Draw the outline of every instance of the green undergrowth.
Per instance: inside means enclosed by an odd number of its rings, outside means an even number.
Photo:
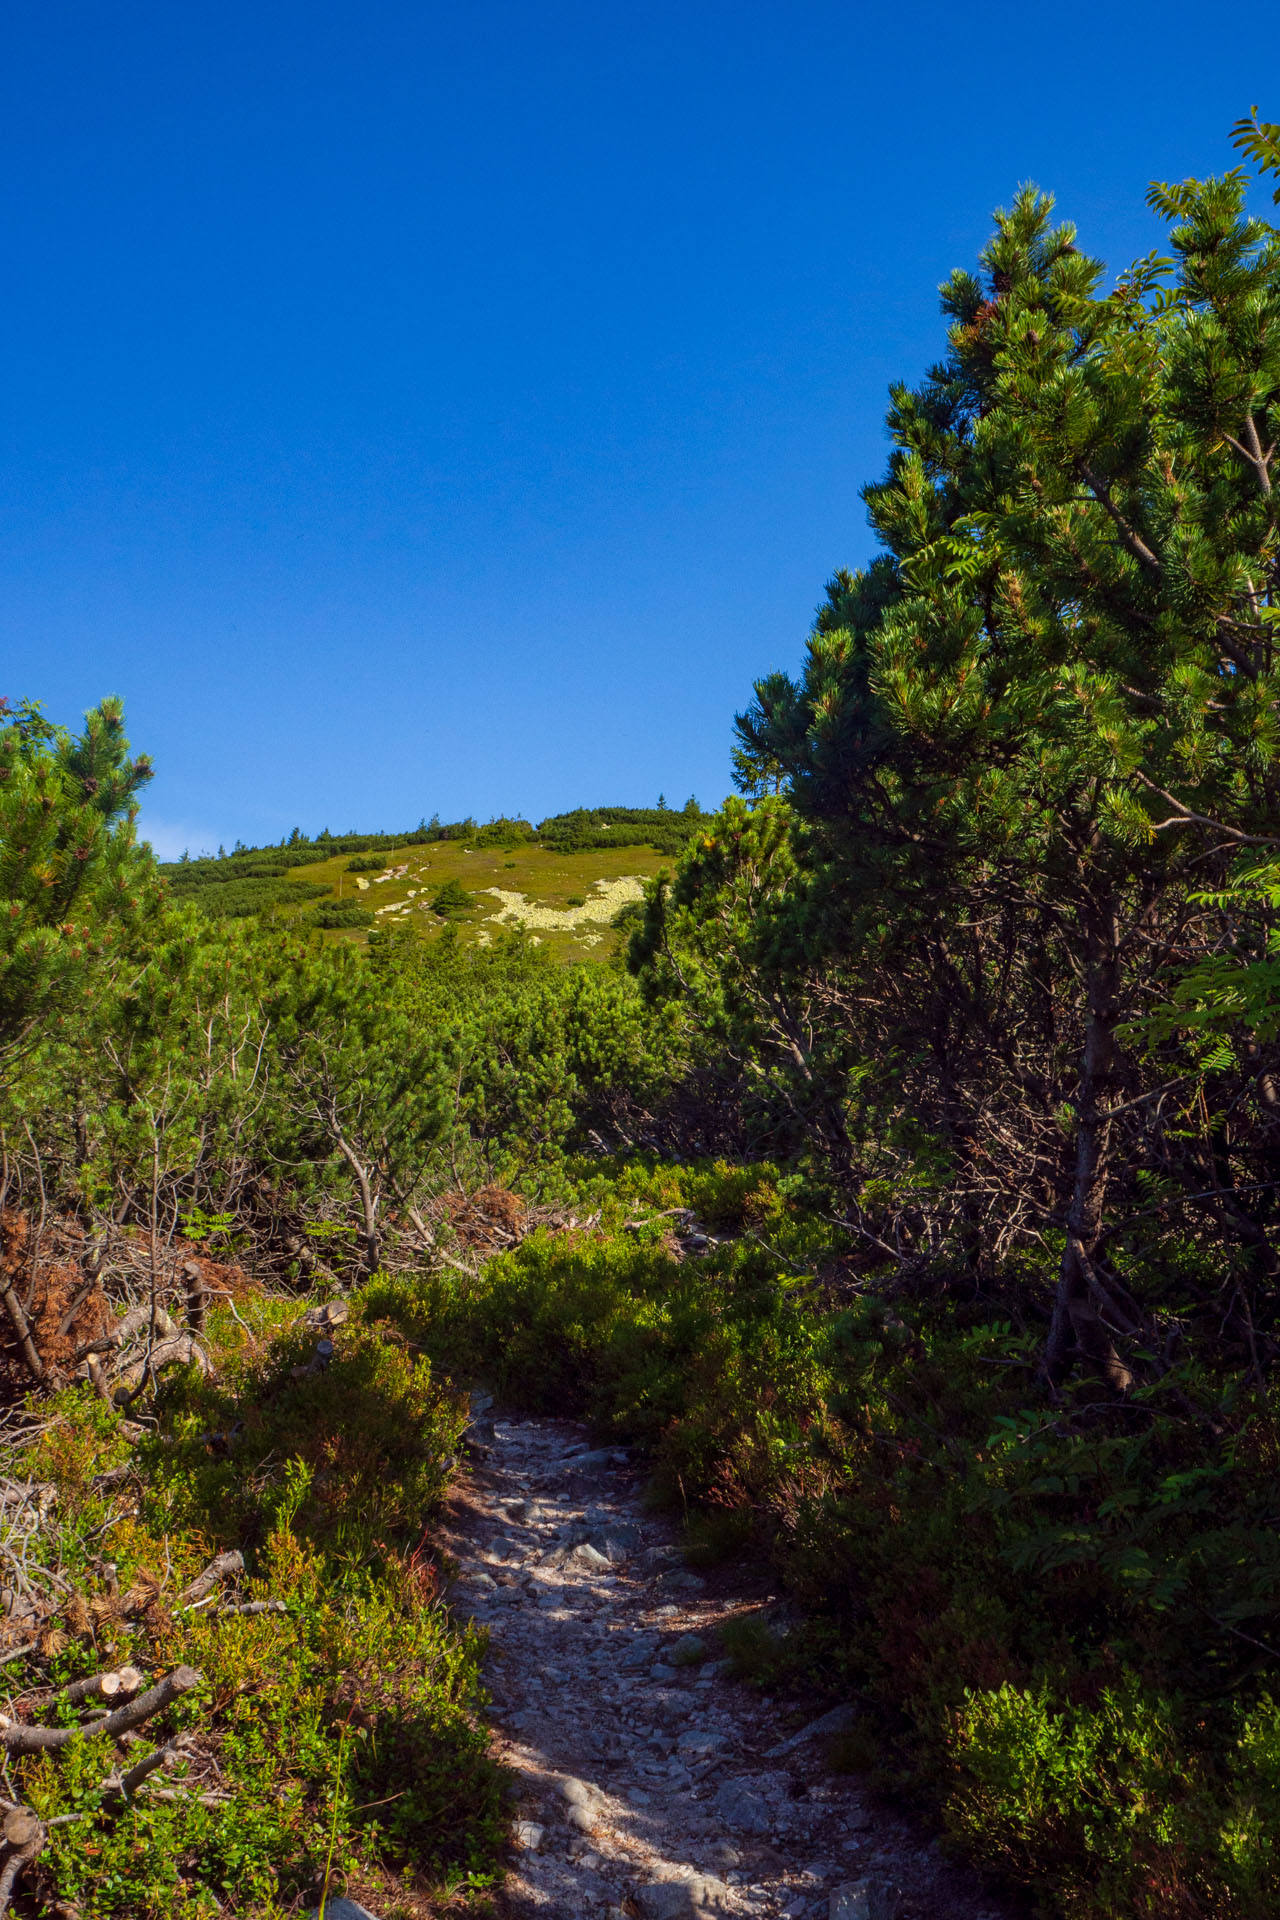
[[[471,1283],[453,1273],[407,1288],[375,1285],[371,1300],[446,1365],[531,1409],[580,1416],[648,1454],[658,1494],[688,1511],[691,1558],[709,1565],[747,1547],[771,1554],[807,1624],[783,1635],[757,1619],[728,1647],[740,1670],[769,1688],[796,1682],[860,1702],[865,1719],[845,1758],[928,1806],[958,1851],[1033,1895],[1044,1913],[1093,1920],[1122,1913],[1263,1920],[1280,1910],[1280,1684],[1280,1526],[1275,1493],[1280,1430],[1270,1409],[1188,1360],[1122,1406],[1094,1382],[1049,1406],[1033,1369],[1038,1328],[1013,1325],[996,1299],[884,1296],[851,1275],[847,1247],[782,1192],[774,1168],[615,1169],[600,1233],[532,1237]],[[728,1238],[703,1257],[677,1258],[663,1213],[694,1204]]]
[[[387,1916],[437,1912],[441,1898],[477,1892],[491,1881],[505,1829],[504,1790],[479,1723],[478,1637],[452,1628],[438,1600],[431,1527],[465,1418],[463,1403],[392,1330],[373,1324],[357,1300],[325,1372],[306,1371],[315,1347],[296,1303],[252,1298],[215,1318],[216,1382],[190,1374],[163,1389],[153,1430],[130,1447],[111,1412],[82,1391],[62,1395],[30,1470],[58,1487],[57,1521],[44,1543],[68,1589],[53,1633],[58,1682],[130,1661],[153,1676],[186,1662],[203,1674],[202,1686],[145,1729],[146,1746],[185,1727],[193,1743],[178,1770],[153,1777],[173,1799],[142,1789],[124,1813],[103,1808],[99,1788],[115,1758],[105,1737],[11,1763],[12,1791],[48,1819],[74,1812],[85,1817],[56,1827],[39,1866],[44,1912],[68,1901],[84,1915],[156,1920],[218,1915],[275,1916],[315,1902],[332,1859],[331,1891],[345,1887]],[[222,1588],[204,1605],[183,1609],[177,1597],[213,1555],[233,1547],[243,1551],[247,1574],[235,1599],[283,1601],[287,1612],[224,1613]],[[94,1477],[128,1460],[137,1470],[124,1484],[95,1491]],[[23,1671],[12,1664],[4,1677],[20,1711]]]

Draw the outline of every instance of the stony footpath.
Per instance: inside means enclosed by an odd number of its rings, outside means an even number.
[[[751,1920],[1007,1920],[1008,1913],[907,1822],[869,1801],[855,1777],[829,1771],[830,1740],[853,1724],[850,1708],[803,1711],[802,1704],[764,1698],[730,1679],[717,1653],[719,1624],[732,1613],[768,1601],[767,1591],[742,1601],[713,1593],[703,1578],[684,1567],[669,1526],[642,1512],[639,1476],[623,1451],[594,1449],[570,1422],[495,1419],[486,1400],[475,1401],[470,1466],[461,1478],[444,1544],[457,1565],[452,1604],[488,1628],[495,1739],[518,1784],[516,1851],[503,1903],[514,1920],[697,1920],[697,1916],[751,1916]]]

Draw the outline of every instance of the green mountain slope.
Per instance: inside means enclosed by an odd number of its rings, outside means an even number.
[[[640,898],[643,882],[662,870],[709,818],[692,802],[684,809],[579,808],[538,823],[509,819],[424,825],[407,834],[328,835],[309,841],[297,833],[282,845],[167,863],[161,868],[173,897],[192,901],[214,918],[265,915],[314,929],[330,938],[362,941],[401,928],[429,938],[452,926],[464,943],[487,944],[503,932],[524,925],[534,940],[565,961],[604,959],[618,949],[617,913]]]

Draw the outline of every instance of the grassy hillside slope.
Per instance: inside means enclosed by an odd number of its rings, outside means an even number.
[[[434,938],[448,925],[454,925],[464,943],[486,944],[502,931],[524,922],[536,940],[565,962],[605,958],[616,949],[619,935],[610,923],[622,905],[641,896],[641,882],[671,863],[669,857],[645,846],[561,852],[535,844],[509,848],[476,848],[450,841],[395,849],[376,872],[351,873],[347,855],[305,869],[307,886],[328,884],[333,904],[354,905],[372,914],[374,930],[406,928]],[[448,881],[457,881],[472,903],[443,917],[431,904]],[[315,906],[302,903],[274,908],[277,915],[305,922]]]
[[[684,810],[580,809],[541,822],[536,830],[527,821],[461,822],[441,827],[436,822],[399,837],[382,833],[306,840],[296,835],[286,844],[169,863],[161,868],[173,897],[193,902],[217,919],[266,916],[315,930],[327,939],[362,943],[384,931],[407,929],[430,939],[451,925],[464,945],[489,944],[501,932],[524,924],[534,940],[565,962],[608,958],[620,944],[614,918],[708,819],[692,801]]]

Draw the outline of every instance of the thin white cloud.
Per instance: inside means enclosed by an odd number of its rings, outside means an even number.
[[[220,837],[216,830],[186,821],[166,821],[143,811],[138,822],[138,838],[150,843],[157,858],[162,861],[179,859],[184,851],[189,851],[193,857],[203,851],[212,852],[216,850]]]

